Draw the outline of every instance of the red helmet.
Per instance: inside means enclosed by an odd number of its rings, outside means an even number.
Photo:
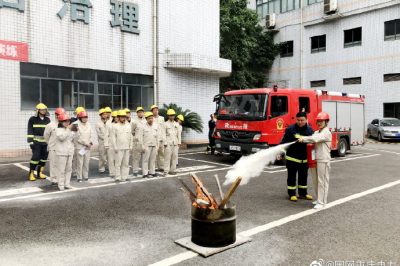
[[[317,121],[322,120],[327,120],[329,121],[330,119],[329,114],[324,112],[320,112],[320,114],[319,112],[316,118]]]
[[[70,116],[69,118],[68,114],[64,113],[60,114],[58,117],[58,121],[62,122],[65,121],[70,120]]]
[[[77,116],[78,118],[82,118],[86,117],[87,119],[88,115],[86,111],[84,111],[80,112]]]
[[[60,107],[55,109],[55,113],[57,116],[62,114],[65,113],[65,109]]]

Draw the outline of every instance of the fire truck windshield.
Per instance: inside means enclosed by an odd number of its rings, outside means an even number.
[[[222,95],[219,102],[218,115],[218,119],[227,120],[265,120],[266,118],[267,94],[242,94],[240,95]]]

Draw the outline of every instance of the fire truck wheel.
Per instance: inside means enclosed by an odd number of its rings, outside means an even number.
[[[348,147],[347,140],[344,138],[340,138],[339,144],[338,146],[337,155],[340,157],[344,157],[346,154]]]

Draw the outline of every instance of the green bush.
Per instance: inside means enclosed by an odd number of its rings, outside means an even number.
[[[164,104],[162,108],[159,109],[159,114],[167,119],[167,110],[170,109],[176,110],[175,111],[177,115],[182,114],[184,118],[184,121],[182,125],[184,131],[189,131],[190,129],[193,130],[198,133],[202,133],[203,131],[203,122],[199,114],[188,109],[185,110],[174,103],[170,103],[169,105],[165,104]]]

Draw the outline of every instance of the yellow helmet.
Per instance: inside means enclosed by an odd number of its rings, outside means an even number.
[[[131,113],[131,110],[129,108],[125,108],[124,111],[127,113]]]
[[[153,113],[151,112],[145,112],[145,118],[149,118],[149,117],[153,116]]]
[[[104,108],[105,112],[106,113],[112,113],[112,109],[110,107],[106,107]]]
[[[105,109],[106,108],[101,108],[99,111],[99,115],[101,115],[106,112]]]
[[[181,114],[177,116],[177,120],[178,119],[183,122],[184,122],[184,116]]]
[[[48,109],[46,105],[42,103],[40,103],[36,105],[36,108],[37,110]]]
[[[160,108],[156,105],[152,105],[150,108],[151,112],[154,108]]]
[[[175,110],[171,109],[168,109],[167,114],[168,116],[172,116],[176,115],[176,114]]]
[[[75,110],[75,114],[77,115],[81,112],[85,111],[85,108],[83,107],[77,107]]]
[[[136,112],[143,111],[144,113],[144,108],[142,107],[137,107]]]
[[[125,110],[120,110],[117,112],[117,116],[126,116],[127,115]]]
[[[112,111],[111,115],[113,116],[111,117],[115,117],[119,114],[118,113],[117,111]]]

